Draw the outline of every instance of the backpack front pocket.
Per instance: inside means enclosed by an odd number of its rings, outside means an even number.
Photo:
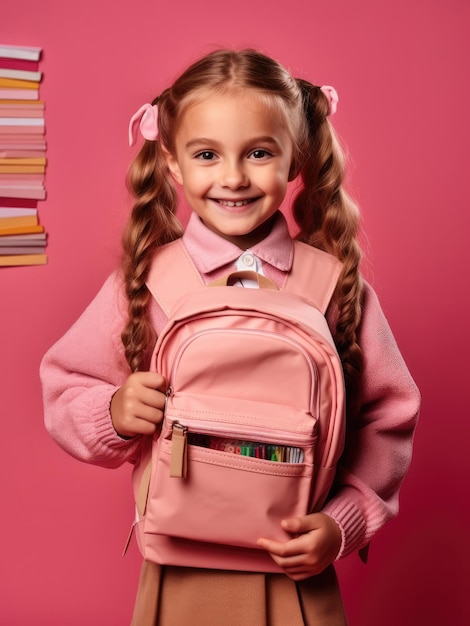
[[[284,408],[282,418],[273,420],[277,427],[267,430],[265,415],[275,411],[279,412],[279,407],[247,401],[238,402],[236,415],[227,412],[227,402],[222,402],[220,398],[202,399],[193,398],[168,407],[162,436],[155,444],[158,448],[150,485],[149,498],[153,501],[147,508],[145,532],[198,541],[253,548],[257,548],[256,541],[261,536],[283,541],[290,537],[279,526],[283,518],[307,514],[313,473],[314,446],[316,439],[315,419],[311,415]],[[184,408],[191,405],[191,416]],[[198,411],[199,400],[205,410]],[[175,464],[183,470],[175,473]]]

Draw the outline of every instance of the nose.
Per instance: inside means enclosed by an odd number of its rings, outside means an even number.
[[[245,170],[240,162],[233,160],[226,160],[222,165],[220,183],[222,187],[234,190],[249,186],[249,180]]]

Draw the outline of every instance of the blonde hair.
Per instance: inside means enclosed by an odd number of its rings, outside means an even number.
[[[344,264],[334,297],[336,327],[334,331],[334,338],[343,363],[348,389],[354,390],[361,371],[361,352],[356,339],[357,329],[360,322],[362,285],[359,268],[361,254],[357,239],[359,214],[356,206],[343,189],[345,170],[343,153],[328,118],[329,102],[319,87],[301,79],[294,79],[286,69],[276,61],[256,50],[217,50],[195,62],[166,90],[151,103],[158,105],[159,141],[146,141],[129,169],[128,186],[136,200],[123,237],[124,256],[123,265],[126,293],[129,303],[129,318],[122,335],[127,360],[132,371],[142,368],[150,344],[155,337],[148,315],[150,296],[145,284],[152,256],[156,247],[182,236],[182,228],[176,216],[177,196],[166,162],[164,150],[173,152],[177,124],[187,107],[209,91],[232,96],[249,89],[269,107],[282,115],[291,134],[294,146],[293,170],[301,176],[302,186],[293,202],[293,216],[299,228],[298,238],[338,257]]]

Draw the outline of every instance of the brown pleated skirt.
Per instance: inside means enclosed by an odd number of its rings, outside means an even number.
[[[328,567],[322,574],[297,583],[282,574],[247,573],[164,566],[145,561],[143,562],[131,626],[328,626],[347,626],[347,621],[336,574],[333,566]]]

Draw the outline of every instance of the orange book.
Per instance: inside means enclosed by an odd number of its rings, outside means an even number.
[[[0,230],[6,228],[27,227],[31,226],[35,226],[38,224],[38,220],[37,215],[18,215],[20,216],[0,217]]]
[[[0,173],[13,174],[29,173],[34,174],[32,173],[40,174],[45,173],[45,165],[6,165],[0,164]]]
[[[38,265],[43,265],[47,264],[47,254],[43,253],[44,254],[35,254],[13,255],[0,256],[0,266],[15,266]]]
[[[43,110],[45,109],[45,105],[44,101],[37,100],[32,102],[26,102],[21,99],[2,99],[0,102],[0,113],[2,108],[19,105],[21,107],[36,109]]]
[[[0,228],[0,236],[9,235],[25,234],[36,233],[40,233],[44,232],[44,226],[36,224],[37,225],[25,226],[20,226],[12,227]]]
[[[0,77],[0,87],[5,88],[33,89],[39,89],[39,82],[18,79],[8,78],[4,78]]]
[[[0,165],[5,165],[9,166],[18,165],[46,165],[46,157],[33,157],[31,158],[27,157],[25,158],[0,158]]]

